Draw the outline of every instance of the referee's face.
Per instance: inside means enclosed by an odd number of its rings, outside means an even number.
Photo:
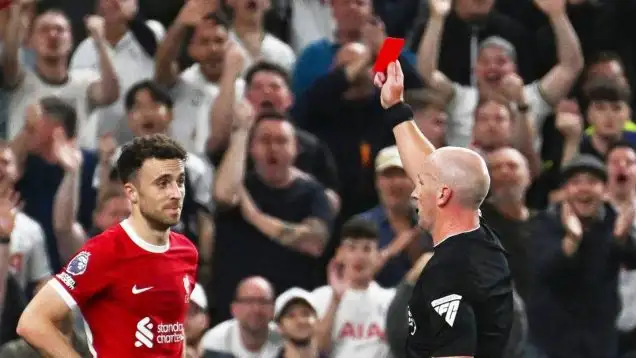
[[[417,204],[418,220],[419,218],[418,224],[421,228],[429,232],[435,222],[436,210],[436,194],[435,196],[437,185],[432,173],[422,172],[418,177],[415,189],[412,194],[412,198]]]

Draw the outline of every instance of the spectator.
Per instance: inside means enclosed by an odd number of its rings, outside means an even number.
[[[213,105],[219,95],[224,82],[228,81],[236,86],[233,92],[238,98],[242,97],[245,82],[238,78],[243,69],[241,52],[234,46],[228,50],[228,39],[229,23],[221,12],[209,12],[213,7],[205,0],[187,1],[183,7],[173,25],[169,28],[165,38],[158,50],[156,58],[155,80],[160,84],[169,88],[175,104],[175,121],[171,124],[170,131],[171,136],[181,143],[189,151],[200,155],[204,152],[208,140],[214,140],[215,132],[224,132],[222,123],[218,123],[210,118]],[[180,48],[186,37],[188,27],[194,29],[188,48],[188,54],[196,63],[180,74],[176,64]]]
[[[378,248],[380,248],[381,264],[375,280],[383,287],[393,287],[398,284],[401,279],[411,266],[422,254],[423,242],[420,230],[417,226],[417,217],[413,206],[410,200],[411,194],[416,187],[406,175],[396,145],[382,149],[375,159],[376,184],[380,204],[358,216],[375,224],[378,230]]]
[[[469,87],[453,82],[440,71],[438,67],[440,41],[443,27],[450,10],[450,2],[443,0],[430,0],[431,15],[418,51],[418,68],[428,85],[441,94],[447,105],[446,109],[449,114],[447,137],[447,144],[466,147],[470,144],[473,124],[473,111],[480,98],[499,98],[509,102],[525,98],[525,102],[517,102],[517,107],[523,111],[530,111],[534,119],[533,128],[536,134],[542,127],[545,119],[559,101],[568,94],[583,66],[583,58],[578,40],[565,13],[565,1],[537,0],[536,2],[551,20],[558,44],[559,63],[541,79],[525,86],[523,92],[524,97],[518,96],[513,97],[506,90],[506,84],[511,81],[509,77],[517,72],[517,52],[511,43],[500,37],[491,37],[481,42],[479,53],[475,66],[476,86]],[[539,147],[541,140],[537,133],[535,148]]]
[[[97,138],[107,133],[113,133],[118,143],[123,143],[133,138],[126,124],[124,107],[122,102],[123,96],[133,84],[143,80],[152,78],[154,74],[154,57],[158,43],[162,40],[165,30],[159,22],[152,20],[144,22],[137,17],[137,0],[97,0],[97,13],[104,18],[104,40],[112,58],[113,65],[119,80],[119,91],[121,95],[116,102],[109,106],[94,112],[90,118],[90,127],[94,141],[91,149],[97,149]],[[89,37],[79,44],[73,54],[70,64],[70,68],[75,70],[99,68],[100,59],[95,49],[95,41]]]
[[[112,189],[104,191],[99,195],[93,218],[93,227],[87,231],[87,237],[92,237],[97,235],[122,221],[130,215],[132,209],[130,201],[126,197],[122,189],[113,188]],[[58,196],[60,196],[60,189],[58,189]]]
[[[18,50],[21,42],[18,29],[21,16],[12,16],[9,25],[10,30],[5,38],[5,47],[2,54],[3,88],[10,90],[9,103],[10,118],[8,134],[10,139],[27,135],[22,130],[25,124],[24,113],[26,108],[42,97],[56,95],[71,104],[77,112],[79,120],[77,124],[80,144],[89,148],[94,147],[94,133],[89,133],[84,130],[87,121],[86,116],[97,107],[109,105],[116,101],[119,95],[119,84],[111,62],[104,36],[104,20],[94,15],[86,20],[86,26],[96,44],[96,48],[100,57],[100,73],[89,70],[68,70],[68,59],[72,46],[71,30],[68,18],[59,11],[49,10],[35,18],[31,34],[31,43],[36,55],[36,64],[33,70],[25,69],[18,55]]]
[[[278,113],[288,113],[293,103],[293,96],[290,90],[289,75],[283,68],[270,62],[260,61],[248,69],[245,77],[246,87],[245,97],[258,113],[274,116]],[[326,144],[310,133],[297,127],[295,131],[298,148],[298,154],[294,162],[294,166],[311,175],[326,188],[326,193],[335,209],[339,207],[340,200],[336,191],[338,187],[338,179],[334,159]],[[226,123],[228,130],[224,131],[217,130],[212,133],[208,143],[212,162],[218,165],[227,146],[234,110],[235,97],[233,84],[228,81],[221,84],[221,91],[215,103],[211,113],[211,121],[218,123]],[[247,164],[252,168],[251,161]]]
[[[78,119],[75,108],[58,97],[46,97],[26,108],[25,125],[21,135],[15,138],[11,144],[17,159],[18,175],[19,179],[16,187],[25,203],[24,212],[38,221],[44,230],[46,237],[47,251],[52,270],[56,272],[60,270],[61,264],[55,233],[53,219],[53,206],[55,194],[65,175],[70,175],[67,169],[66,156],[71,149],[77,149]],[[92,227],[92,215],[95,205],[97,193],[92,186],[92,181],[97,165],[97,156],[93,152],[82,149],[78,157],[74,158],[82,163],[77,186],[75,190],[79,190],[76,217],[83,227]],[[73,211],[64,213],[70,216]]]
[[[579,149],[580,153],[593,155],[603,162],[606,158],[607,152],[613,143],[622,139],[633,145],[636,145],[636,133],[625,129],[625,124],[631,120],[631,110],[629,106],[629,102],[631,95],[627,88],[615,81],[599,79],[589,84],[587,88],[587,118],[590,124],[594,127],[594,131],[590,134],[586,134],[582,139]]]
[[[352,219],[343,225],[341,232],[342,242],[334,259],[328,267],[329,285],[318,288],[312,294],[320,320],[317,329],[318,346],[321,352],[333,358],[343,358],[384,357],[391,353],[385,337],[385,321],[388,307],[395,293],[395,289],[383,289],[373,279],[378,252],[378,232],[372,222],[360,219]]]
[[[315,335],[317,319],[317,311],[310,293],[302,289],[296,288],[291,288],[283,293],[276,299],[275,306],[275,313],[274,317],[283,338],[283,346],[276,358],[320,358],[325,356],[319,354],[314,336]]]
[[[5,241],[0,241],[0,307],[2,307],[5,294],[4,284],[7,280],[7,275],[9,271],[17,281],[21,290],[31,296],[29,289],[34,288],[36,292],[46,283],[52,273],[47,254],[45,236],[41,226],[35,221],[17,208],[17,196],[13,190],[17,179],[16,159],[7,143],[0,143],[0,239]]]
[[[538,348],[550,357],[615,357],[617,353],[617,340],[616,319],[619,312],[618,281],[620,264],[624,264],[631,268],[636,267],[636,248],[631,230],[634,219],[634,209],[616,211],[602,202],[607,176],[603,163],[590,155],[583,155],[574,159],[563,168],[564,202],[541,213],[532,221],[534,244],[533,256],[535,261],[534,284],[528,304],[528,315],[532,339]]]
[[[500,242],[509,255],[508,261],[516,290],[524,300],[528,299],[532,275],[530,267],[532,257],[530,253],[532,238],[529,222],[533,215],[526,205],[525,196],[531,181],[528,162],[518,150],[510,147],[503,147],[489,153],[486,157],[491,179],[491,185],[488,199],[481,206],[482,216],[488,224],[498,235]]]
[[[295,62],[295,55],[291,47],[274,36],[266,32],[264,28],[264,16],[270,5],[270,0],[233,0],[228,2],[233,11],[233,15],[232,28],[229,34],[229,39],[238,44],[245,57],[244,68],[245,72],[255,61],[260,59],[274,63],[282,67],[287,71],[291,71]]]
[[[184,329],[186,342],[188,349],[193,350],[197,353],[194,357],[198,357],[198,348],[204,333],[208,328],[209,322],[208,311],[208,300],[203,288],[198,282],[190,295],[190,303]]]
[[[203,357],[216,355],[231,358],[242,358],[247,357],[274,358],[281,346],[280,337],[272,320],[274,313],[274,292],[270,283],[262,277],[250,277],[242,280],[237,287],[234,299],[232,303],[232,319],[220,323],[210,330],[206,332],[201,340],[201,349]]]
[[[301,98],[305,91],[313,85],[314,81],[328,73],[333,66],[340,47],[354,42],[362,42],[368,47],[371,54],[377,54],[386,36],[384,25],[380,19],[372,15],[373,8],[370,0],[359,0],[355,1],[345,0],[332,0],[331,5],[336,24],[335,37],[334,41],[325,38],[312,43],[305,48],[299,56],[292,76],[293,82],[292,89],[297,98]],[[402,56],[404,64],[408,61],[414,63],[413,53],[405,52]]]
[[[315,269],[328,239],[333,213],[323,187],[312,178],[292,167],[297,151],[294,128],[286,118],[262,116],[254,122],[254,115],[249,105],[243,104],[236,118],[236,127],[218,171],[213,193],[217,202],[215,252],[213,272],[222,274],[215,275],[212,292],[216,293],[220,319],[227,318],[226,306],[230,300],[231,292],[241,278],[257,273],[269,279],[278,292],[296,286],[310,289],[317,286]],[[255,168],[246,174],[245,169],[248,150]],[[252,139],[248,142],[250,131]]]
[[[636,151],[632,145],[623,141],[618,141],[608,150],[607,161],[608,180],[607,185],[607,198],[609,202],[617,211],[625,207],[634,207],[636,203]],[[617,322],[617,326],[620,333],[619,338],[619,352],[621,357],[629,352],[636,353],[636,272],[622,267],[619,278],[619,292],[621,300],[621,310]]]
[[[433,91],[426,89],[421,89],[417,90],[411,90],[406,92],[405,101],[410,105],[414,112],[414,120],[420,130],[433,145],[437,148],[445,146],[445,141],[447,122],[448,117],[445,110],[443,101]]]
[[[442,34],[439,55],[439,64],[441,72],[447,75],[450,80],[465,86],[478,86],[478,75],[474,70],[479,63],[481,55],[475,50],[475,45],[491,37],[500,37],[519,53],[518,62],[518,69],[523,79],[529,82],[535,79],[536,72],[534,46],[532,33],[522,25],[494,7],[502,1],[486,0],[482,1],[470,0],[449,1],[443,0],[434,3],[422,1],[418,22],[413,28],[409,40],[411,49],[415,52],[422,48],[425,37],[421,35],[426,27],[436,22],[436,5],[439,4],[448,9],[448,19],[439,27]],[[525,0],[520,3],[514,3],[519,8],[528,8],[523,4],[531,1]]]
[[[318,1],[289,1],[289,9],[291,13],[289,21],[290,44],[296,53],[302,53],[307,46],[315,42],[326,38],[328,42],[332,42],[334,37],[335,24],[330,3]]]

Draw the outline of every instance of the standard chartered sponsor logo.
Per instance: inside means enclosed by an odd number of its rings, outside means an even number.
[[[70,290],[73,290],[75,287],[76,283],[74,279],[68,274],[66,272],[62,272],[56,275]]]
[[[137,329],[135,336],[137,340],[135,343],[135,347],[139,348],[143,346],[151,349],[155,344],[165,344],[178,343],[184,340],[184,324],[179,322],[171,323],[162,323],[155,326],[149,317],[145,317],[137,323]]]

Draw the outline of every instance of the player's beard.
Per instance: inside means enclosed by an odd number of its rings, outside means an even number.
[[[147,222],[149,226],[159,231],[167,230],[171,227],[179,223],[180,215],[174,219],[162,214],[161,210],[156,212],[142,210],[141,213],[144,218]]]

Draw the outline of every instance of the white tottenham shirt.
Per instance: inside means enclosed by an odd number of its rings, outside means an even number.
[[[183,72],[177,82],[170,90],[174,102],[173,119],[170,128],[170,136],[182,145],[188,151],[197,154],[205,153],[206,145],[210,132],[210,110],[219,94],[220,90],[218,84],[207,81],[201,72],[199,65],[195,64]],[[243,79],[237,79],[235,87],[236,102],[240,100],[243,96],[245,88],[245,83]]]
[[[332,343],[329,358],[387,358],[392,357],[385,335],[385,326],[387,310],[395,294],[395,288],[387,289],[383,288],[373,281],[366,290],[348,290],[342,298],[336,314],[332,331]],[[313,291],[312,295],[320,318],[325,316],[332,298],[332,289],[328,286],[323,286]]]
[[[16,214],[15,228],[11,234],[11,240],[9,250],[9,268],[23,290],[28,289],[28,284],[37,282],[51,276],[52,272],[47,254],[46,247],[45,235],[39,223],[22,212]]]
[[[253,58],[247,50],[240,39],[234,31],[229,32],[229,39],[235,42],[241,49],[245,58],[244,68],[244,72],[257,61],[262,60],[276,64],[284,68],[287,72],[291,72],[296,61],[296,57],[291,47],[271,34],[267,33],[264,36],[261,45],[260,54],[260,58]]]
[[[13,139],[23,127],[25,123],[25,111],[28,106],[47,96],[56,96],[73,106],[77,110],[78,124],[78,132],[80,141],[80,145],[84,145],[87,141],[86,125],[88,116],[93,110],[89,105],[88,89],[92,83],[98,81],[100,77],[98,72],[89,69],[81,70],[69,70],[68,77],[64,83],[60,84],[54,84],[46,82],[37,74],[32,70],[24,68],[24,77],[20,83],[13,89],[9,91],[9,118],[8,131],[9,139]]]
[[[280,336],[274,323],[270,323],[269,330],[269,335],[263,347],[257,352],[250,352],[243,344],[240,337],[239,324],[237,320],[231,319],[221,323],[206,332],[202,337],[199,348],[202,353],[202,357],[207,357],[206,353],[211,356],[215,354],[223,357],[230,355],[234,358],[275,358],[282,346],[282,341]]]
[[[469,86],[463,86],[453,82],[454,92],[454,96],[446,108],[448,116],[447,132],[446,137],[448,145],[464,147],[470,147],[472,140],[472,133],[474,121],[474,112],[479,100],[479,93],[477,87]],[[539,82],[536,81],[523,87],[528,102],[529,108],[534,120],[533,126],[536,138],[535,148],[540,148],[541,142],[541,131],[546,118],[552,113],[552,106],[543,98],[539,88]]]
[[[130,135],[125,117],[124,100],[127,91],[138,82],[153,78],[155,66],[154,58],[146,53],[131,31],[128,31],[117,44],[109,49],[114,68],[118,76],[120,88],[120,96],[118,101],[107,107],[98,109],[90,116],[86,135],[90,137],[84,141],[84,147],[90,149],[96,149],[98,144],[98,137],[106,133],[112,133],[119,143],[129,140]],[[80,43],[72,56],[70,64],[70,69],[91,69],[99,72],[99,58],[93,39],[89,37]],[[159,45],[165,34],[165,30],[161,24],[153,19],[145,22],[153,32]],[[118,133],[123,131],[127,133]]]

